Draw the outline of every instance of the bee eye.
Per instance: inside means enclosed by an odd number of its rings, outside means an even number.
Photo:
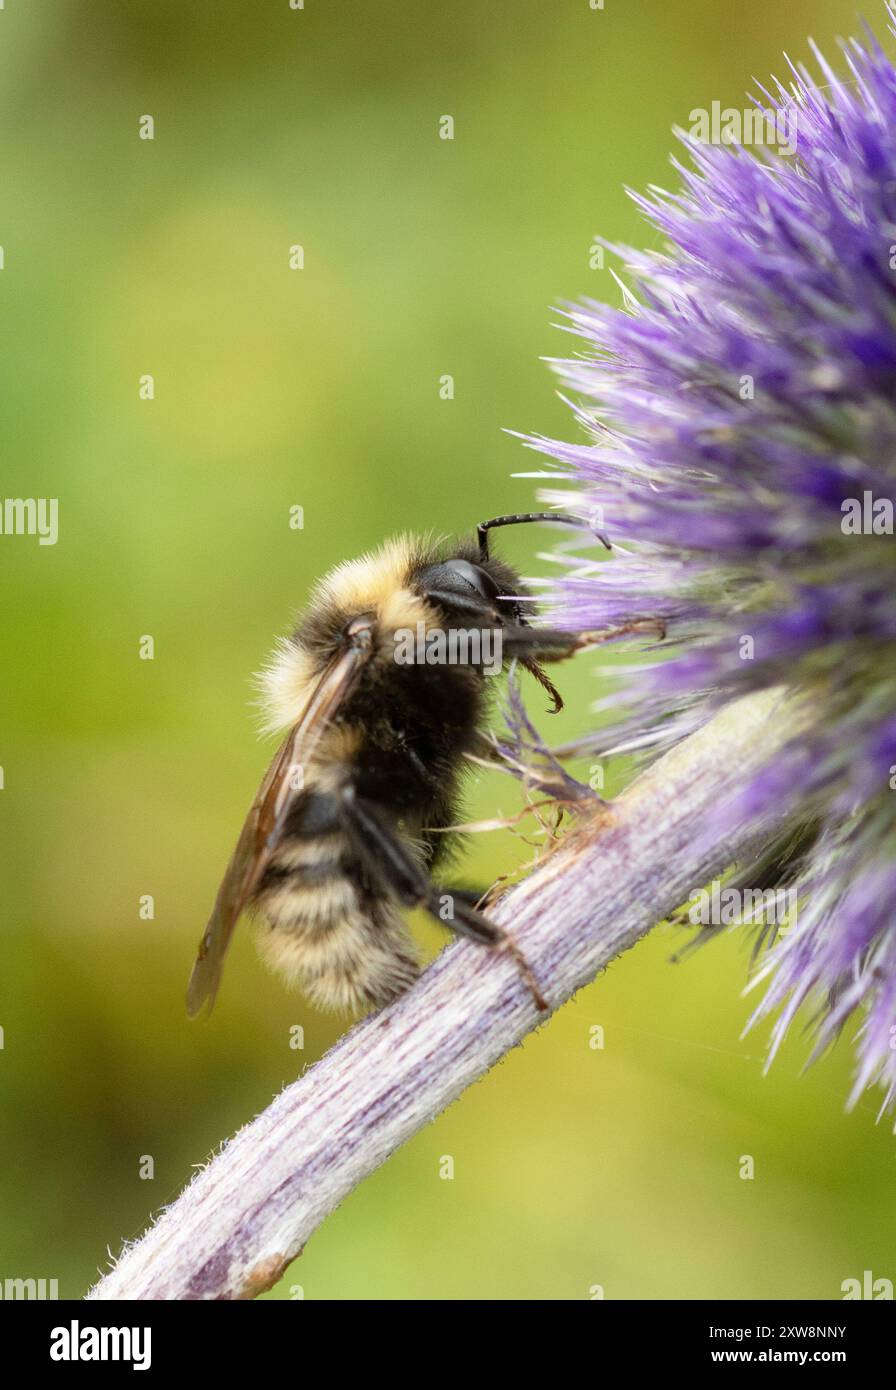
[[[460,595],[469,594],[471,589],[490,604],[497,602],[499,595],[499,589],[492,577],[480,567],[460,558],[446,561],[429,567],[421,577],[424,590],[433,590]]]

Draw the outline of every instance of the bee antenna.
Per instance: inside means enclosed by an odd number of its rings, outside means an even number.
[[[481,523],[477,527],[480,559],[485,560],[489,559],[488,548],[488,532],[495,528],[518,524],[543,521],[564,523],[577,526],[582,529],[587,529],[588,523],[578,516],[552,511],[535,513],[502,515]],[[601,532],[595,532],[608,550],[612,547],[609,541]]]

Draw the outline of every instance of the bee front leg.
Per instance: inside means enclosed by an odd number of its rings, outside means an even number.
[[[510,656],[535,658],[543,662],[563,661],[581,652],[620,638],[641,635],[651,636],[660,641],[666,638],[666,625],[661,619],[637,619],[617,626],[593,630],[573,631],[517,625],[505,627],[502,634],[504,651]]]
[[[521,625],[505,628],[502,633],[504,655],[516,658],[549,694],[553,702],[553,714],[563,709],[563,698],[540,664],[563,661],[581,652],[618,638],[636,635],[645,632],[663,641],[666,634],[665,623],[653,620],[637,620],[617,627],[591,631],[572,632]]]

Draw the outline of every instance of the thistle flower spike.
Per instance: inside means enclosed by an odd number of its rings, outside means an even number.
[[[582,352],[554,364],[589,439],[570,443],[529,436],[525,442],[554,461],[543,501],[591,517],[616,547],[610,557],[557,554],[562,570],[547,594],[550,623],[589,629],[652,620],[666,624],[665,660],[653,657],[624,674],[614,699],[615,723],[583,741],[583,751],[609,746],[659,751],[699,727],[720,707],[750,691],[784,686],[797,693],[813,718],[717,812],[802,844],[785,867],[798,909],[758,964],[757,979],[767,987],[757,1014],[780,1010],[772,1035],[772,1056],[801,1005],[814,1009],[815,1055],[855,1020],[856,1075],[850,1103],[875,1082],[883,1086],[885,1108],[896,1101],[896,174],[896,69],[872,35],[842,45],[850,76],[841,78],[812,45],[824,81],[816,84],[805,65],[789,63],[791,83],[761,90],[761,108],[778,129],[796,129],[794,150],[752,149],[681,135],[689,159],[673,162],[683,184],[677,193],[655,188],[634,200],[666,241],[659,251],[621,250],[631,282],[618,309],[588,299],[565,308],[565,327],[581,341]],[[759,859],[737,869],[740,883],[760,874]],[[896,10],[888,3],[889,28],[896,35]]]

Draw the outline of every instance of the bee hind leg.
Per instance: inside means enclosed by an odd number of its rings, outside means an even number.
[[[375,804],[357,796],[350,785],[343,793],[345,823],[355,848],[371,875],[387,887],[407,906],[421,905],[437,920],[455,932],[491,949],[504,950],[513,956],[521,975],[539,1010],[546,1011],[549,1007],[540,991],[528,962],[508,934],[469,903],[464,892],[446,892],[433,883],[392,828],[385,821]]]

